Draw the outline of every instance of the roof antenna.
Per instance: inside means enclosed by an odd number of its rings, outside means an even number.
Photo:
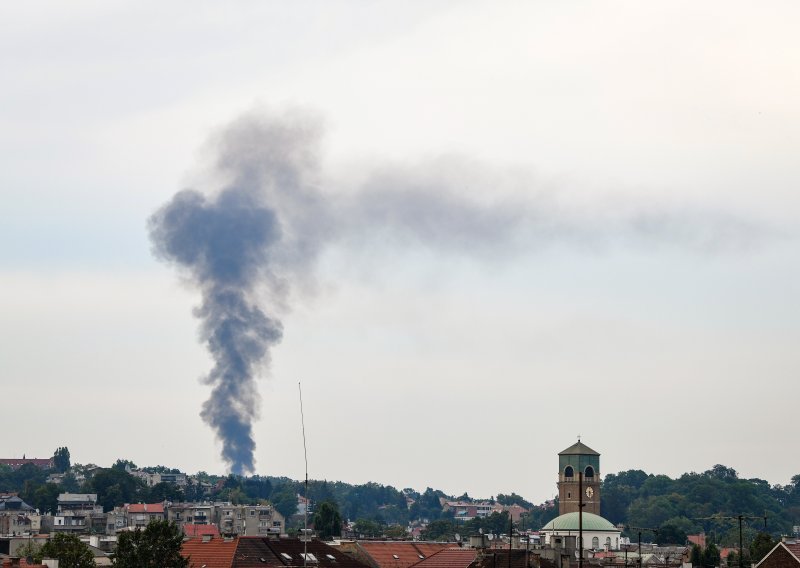
[[[307,566],[307,553],[308,531],[308,509],[309,505],[308,494],[308,472],[307,455],[306,440],[304,424],[304,419],[301,383],[298,381],[299,398],[300,402],[301,420],[304,451],[305,471],[305,488],[304,521],[303,539],[304,545],[303,564],[304,568]]]

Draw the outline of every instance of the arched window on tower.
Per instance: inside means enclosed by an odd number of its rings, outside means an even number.
[[[599,547],[599,538],[595,536],[595,537],[592,538],[592,549],[597,550]]]
[[[593,478],[594,476],[594,469],[591,467],[593,466],[587,466],[585,470],[585,477],[588,478]]]
[[[611,546],[611,540],[610,536],[606,538],[605,546],[606,545],[610,550]]]
[[[574,476],[574,471],[572,467],[573,466],[567,466],[564,471],[564,476],[570,478]]]

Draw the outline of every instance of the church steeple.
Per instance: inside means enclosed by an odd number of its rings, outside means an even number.
[[[600,473],[599,460],[600,454],[582,443],[579,437],[576,443],[559,453],[559,515],[579,511],[580,497],[579,492],[582,484],[583,493],[584,512],[600,515]],[[583,477],[581,485],[579,481],[579,475]]]

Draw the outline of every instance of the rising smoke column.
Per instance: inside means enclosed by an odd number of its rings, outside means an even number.
[[[148,220],[155,255],[176,266],[202,294],[202,303],[194,312],[201,321],[201,335],[215,363],[205,380],[213,389],[200,414],[222,442],[222,456],[235,474],[254,472],[253,422],[258,418],[259,399],[255,379],[269,364],[271,350],[282,338],[280,315],[288,309],[293,291],[313,288],[315,262],[323,246],[336,243],[355,249],[375,243],[392,251],[418,247],[485,260],[524,254],[547,245],[560,244],[591,250],[618,243],[653,245],[665,243],[705,251],[759,238],[758,228],[719,212],[682,210],[632,201],[625,206],[584,208],[589,214],[561,205],[554,192],[541,190],[535,180],[521,180],[470,163],[447,161],[381,168],[367,167],[366,180],[345,192],[319,191],[318,148],[321,131],[319,121],[301,112],[276,116],[256,111],[237,119],[212,140],[213,162],[202,182],[211,189],[181,191]],[[520,191],[502,198],[505,185]]]
[[[310,181],[316,168],[315,150],[318,130],[313,121],[293,115],[279,119],[262,116],[244,116],[218,135],[212,144],[217,157],[213,177],[220,178],[221,189],[204,192],[191,189],[180,191],[149,219],[150,235],[156,256],[178,266],[184,276],[202,292],[202,304],[194,310],[201,323],[201,335],[215,363],[204,381],[213,388],[201,412],[202,419],[212,427],[222,444],[222,456],[234,474],[254,472],[253,422],[258,416],[259,399],[255,379],[269,363],[271,348],[281,341],[283,330],[278,317],[294,282],[307,270],[316,255],[319,232],[325,225],[325,213],[319,210],[319,196]],[[307,226],[309,230],[299,233],[294,228]]]

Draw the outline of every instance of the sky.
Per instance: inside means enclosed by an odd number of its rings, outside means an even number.
[[[0,194],[3,214],[0,232],[0,358],[6,423],[22,427],[0,443],[2,455],[50,456],[57,446],[68,445],[74,462],[108,465],[118,458],[189,471],[225,472],[219,440],[199,415],[211,389],[202,381],[213,365],[192,310],[203,302],[202,287],[155,254],[147,220],[182,189],[218,192],[221,143],[243,121],[311,125],[312,187],[339,233],[323,236],[281,301],[254,293],[256,303],[283,323],[283,337],[258,370],[255,472],[301,479],[305,475],[297,383],[302,381],[309,477],[488,496],[514,491],[537,503],[556,495],[557,453],[578,439],[601,453],[601,474],[636,468],[673,476],[723,463],[747,476],[784,484],[799,471],[783,451],[792,432],[800,338],[797,139],[800,132],[800,45],[795,26],[800,10],[795,2],[445,2],[78,2],[5,3],[0,8]],[[301,228],[318,227],[312,214]]]

